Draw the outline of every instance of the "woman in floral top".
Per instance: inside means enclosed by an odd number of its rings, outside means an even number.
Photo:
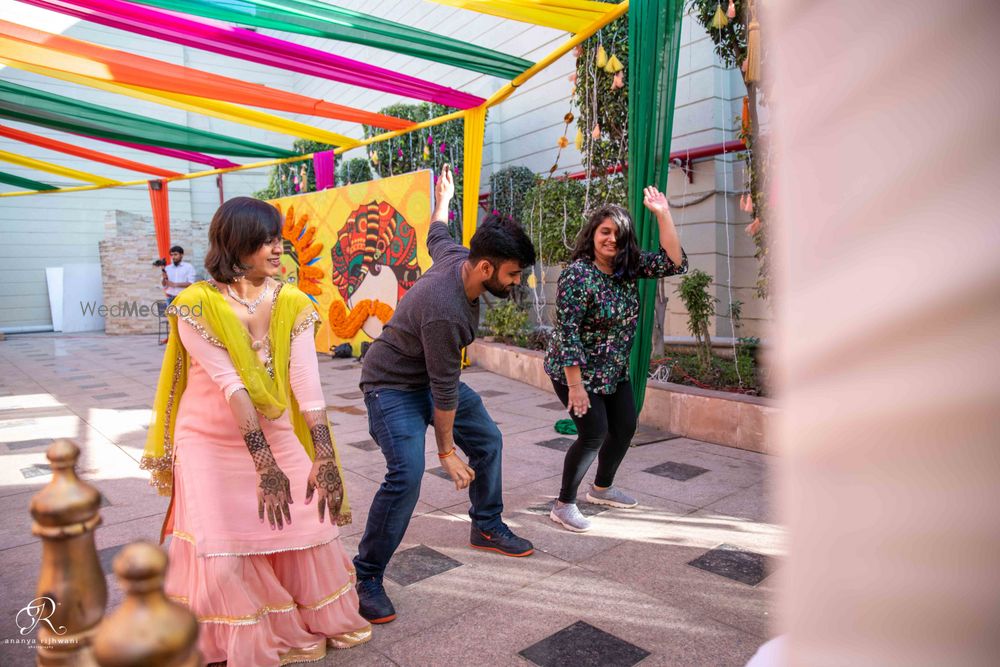
[[[604,205],[593,213],[578,236],[571,263],[562,273],[558,281],[557,321],[544,366],[562,403],[568,407],[579,436],[566,454],[559,497],[549,517],[572,531],[581,532],[590,529],[590,521],[583,517],[576,505],[577,490],[593,460],[598,457],[597,476],[586,497],[590,502],[618,507],[634,507],[638,501],[613,486],[614,477],[635,433],[637,416],[626,366],[636,331],[639,310],[638,279],[655,279],[687,272],[687,262],[668,208],[667,198],[653,186],[644,189],[644,204],[658,220],[660,252],[640,252],[636,239],[633,223],[627,210],[617,205]]]

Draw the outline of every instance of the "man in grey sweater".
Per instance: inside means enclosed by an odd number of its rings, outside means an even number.
[[[455,187],[450,169],[446,164],[435,186],[436,205],[426,243],[433,264],[399,302],[396,311],[364,356],[361,380],[372,435],[386,457],[387,473],[373,500],[355,563],[361,615],[373,623],[387,623],[397,616],[381,582],[385,568],[402,539],[416,504],[425,467],[424,445],[427,426],[433,422],[440,463],[459,489],[470,489],[471,546],[495,551],[510,556],[529,556],[533,551],[532,543],[513,534],[502,520],[501,434],[476,392],[460,381],[462,349],[474,341],[479,321],[480,297],[485,291],[504,299],[535,259],[533,244],[518,223],[506,218],[491,215],[479,227],[467,249],[453,241],[444,222]],[[468,465],[457,455],[456,446],[468,457]]]

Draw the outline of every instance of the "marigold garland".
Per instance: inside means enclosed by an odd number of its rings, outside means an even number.
[[[312,296],[319,296],[322,292],[321,281],[325,275],[323,270],[314,265],[308,265],[312,260],[319,256],[323,249],[323,244],[319,242],[313,242],[317,229],[313,226],[307,226],[309,214],[304,214],[296,218],[293,206],[289,206],[285,213],[282,234],[283,238],[289,241],[295,249],[298,266],[298,286],[301,291]]]
[[[375,316],[384,324],[390,320],[394,312],[392,307],[377,300],[364,300],[356,304],[349,313],[345,303],[336,299],[330,306],[328,312],[328,322],[333,333],[338,337],[344,339],[350,339],[354,337],[369,317]]]

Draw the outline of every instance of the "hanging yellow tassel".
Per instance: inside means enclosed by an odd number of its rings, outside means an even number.
[[[425,144],[423,148],[423,160],[425,161],[429,161],[430,157],[430,153],[429,146]]]
[[[728,25],[729,19],[721,7],[721,3],[719,3],[710,25],[714,29],[721,29]]]
[[[596,66],[599,68],[604,68],[608,61],[608,57],[603,45],[599,46],[596,55]]]
[[[751,2],[750,7],[751,18],[748,25],[747,44],[747,66],[745,76],[746,84],[760,81],[761,67],[761,56],[760,27],[757,18],[757,9],[756,2]]]
[[[734,0],[729,0],[728,8],[726,14],[729,19],[734,19],[736,16],[736,10]]]
[[[604,68],[606,72],[613,74],[618,72],[622,70],[623,66],[619,59],[613,53],[608,60]]]
[[[591,134],[593,140],[599,140],[601,135],[601,130],[599,124],[595,124]]]
[[[370,155],[370,160],[372,164],[377,166],[379,163],[378,153],[373,151]]]
[[[574,143],[577,150],[582,150],[584,145],[584,136],[581,130],[578,127],[575,138]]]

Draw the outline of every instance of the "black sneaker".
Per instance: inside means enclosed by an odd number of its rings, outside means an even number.
[[[356,588],[359,598],[359,611],[362,617],[374,624],[388,623],[396,618],[396,613],[392,603],[386,593],[381,579],[375,578],[370,578],[358,581]]]
[[[500,527],[491,531],[482,531],[474,526],[471,528],[470,545],[474,548],[492,550],[511,557],[523,557],[531,555],[534,550],[531,542],[514,534],[506,525],[501,523]]]

